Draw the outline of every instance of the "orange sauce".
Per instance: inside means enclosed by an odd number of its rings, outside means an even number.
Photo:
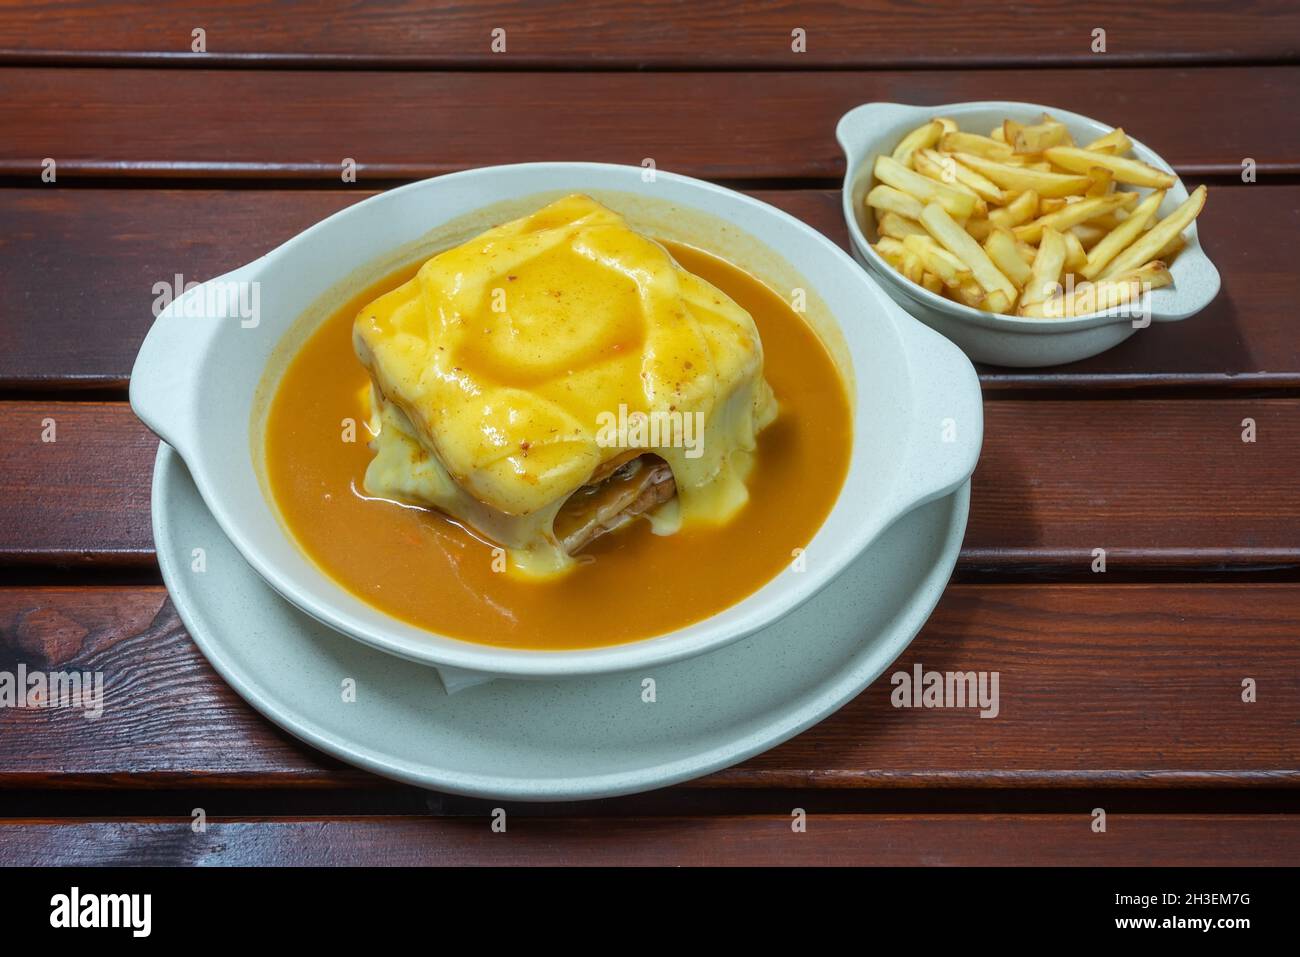
[[[415,274],[418,263],[357,296],[324,322],[291,361],[271,402],[265,429],[266,476],[280,514],[299,545],[325,573],[353,594],[396,618],[445,635],[496,646],[558,650],[618,644],[670,631],[715,614],[757,590],[792,560],[792,550],[806,546],[830,511],[846,475],[851,443],[851,415],[841,378],[820,339],[783,299],[757,279],[721,259],[691,247],[665,243],[681,265],[722,289],[753,316],[764,344],[765,374],[779,401],[780,416],[760,434],[756,463],[747,481],[751,499],[733,521],[721,527],[691,527],[671,536],[655,536],[645,520],[599,539],[583,552],[592,559],[556,581],[524,581],[492,570],[491,546],[438,512],[365,497],[363,477],[371,457],[357,396],[368,378],[352,351],[351,326],[358,309]],[[342,442],[342,419],[358,420],[356,442]]]

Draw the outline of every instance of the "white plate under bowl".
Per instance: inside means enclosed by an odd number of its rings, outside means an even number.
[[[779,623],[707,655],[638,672],[556,680],[497,681],[448,696],[433,669],[369,648],[316,622],[279,596],[239,555],[204,504],[180,456],[162,444],[154,471],[152,515],[159,562],[172,600],[196,644],[224,679],[262,714],[300,739],[345,762],[409,784],[471,796],[524,800],[570,800],[640,792],[698,777],[765,751],[820,721],[857,695],[902,652],[933,610],[955,564],[968,517],[969,480],[948,496],[923,505],[894,524],[825,589]],[[191,571],[192,549],[206,549],[206,571]],[[642,682],[653,677],[657,702],[642,702]],[[356,702],[343,702],[343,681],[356,681]]]
[[[870,247],[877,239],[873,218],[867,216],[863,199],[875,181],[872,172],[877,155],[891,153],[904,134],[937,116],[951,117],[963,131],[985,134],[1004,119],[1034,124],[1045,111],[1066,125],[1076,142],[1087,143],[1114,129],[1092,118],[1049,106],[1012,101],[985,101],[925,106],[882,103],[865,104],[846,113],[837,124],[837,138],[846,155],[846,174],[842,190],[842,204],[854,256],[902,308],[958,344],[972,360],[1013,367],[1051,366],[1088,358],[1123,342],[1141,328],[1124,308],[1068,319],[1036,319],[987,313],[949,300],[905,279]],[[1151,322],[1179,322],[1205,309],[1220,290],[1220,274],[1201,248],[1195,221],[1183,233],[1187,245],[1170,264],[1174,285],[1153,291],[1148,298]],[[1132,157],[1176,176],[1177,182],[1166,194],[1157,215],[1164,218],[1189,197],[1187,188],[1163,158],[1127,132],[1133,141]],[[1151,190],[1123,186],[1144,195]]]

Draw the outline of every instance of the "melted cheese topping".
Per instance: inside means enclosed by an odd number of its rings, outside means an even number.
[[[671,533],[681,522],[727,522],[747,500],[745,484],[758,432],[776,416],[776,403],[763,375],[763,347],[750,314],[713,285],[681,268],[663,246],[633,231],[618,214],[585,196],[574,194],[427,260],[413,279],[361,309],[353,326],[354,349],[373,379],[373,457],[364,480],[369,494],[436,507],[509,550],[512,566],[528,575],[550,575],[572,564],[554,534],[553,521],[566,499],[630,448],[656,453],[670,465],[677,488],[677,506],[658,510],[656,532]]]

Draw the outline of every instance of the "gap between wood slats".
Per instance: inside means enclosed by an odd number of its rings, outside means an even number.
[[[571,864],[642,865],[720,864],[739,865],[927,865],[1198,866],[1293,866],[1300,848],[1300,815],[1108,815],[1105,834],[1094,833],[1091,813],[1067,815],[811,815],[806,832],[794,833],[789,815],[657,818],[544,818],[516,820],[505,833],[493,833],[489,820],[365,817],[229,820],[209,818],[205,832],[194,833],[191,819],[76,820],[24,819],[0,822],[0,863],[7,866],[116,864],[147,865],[414,865],[489,864],[517,866]]]
[[[923,788],[901,789],[675,786],[641,794],[588,801],[536,803],[469,798],[389,783],[374,777],[372,787],[218,789],[205,785],[172,789],[0,789],[0,818],[86,818],[175,817],[182,808],[202,807],[223,817],[327,815],[426,815],[432,818],[489,817],[495,807],[504,806],[509,814],[532,818],[700,815],[779,814],[801,806],[811,814],[847,813],[862,814],[926,813],[934,814],[1006,813],[1029,814],[1077,813],[1102,805],[1109,813],[1155,815],[1177,813],[1216,815],[1247,813],[1300,813],[1300,788],[1121,788],[999,789]]]
[[[167,70],[221,69],[228,70],[307,70],[325,72],[357,71],[411,73],[448,71],[494,73],[533,72],[599,74],[636,73],[816,72],[833,73],[869,70],[883,72],[924,70],[933,72],[994,70],[1015,68],[1096,70],[1101,64],[1097,55],[1032,56],[922,57],[907,59],[889,56],[836,63],[823,61],[802,68],[796,59],[778,60],[749,59],[715,63],[686,57],[621,63],[609,58],[580,61],[543,57],[481,58],[452,55],[444,58],[334,54],[210,53],[201,54],[159,51],[86,51],[55,49],[31,50],[0,48],[0,66],[61,67],[99,69],[144,68]],[[1256,56],[1209,52],[1181,53],[1148,52],[1107,54],[1103,66],[1155,70],[1176,67],[1268,67],[1300,64],[1300,55]]]

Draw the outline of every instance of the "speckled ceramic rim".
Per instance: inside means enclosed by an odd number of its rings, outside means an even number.
[[[891,153],[902,134],[936,116],[948,116],[961,123],[961,117],[979,113],[992,113],[1024,122],[1035,122],[1044,111],[1065,123],[1077,139],[1100,137],[1114,129],[1094,119],[1054,107],[1014,101],[981,101],[927,106],[884,103],[867,103],[846,113],[837,124],[837,138],[846,156],[846,173],[842,189],[842,210],[854,248],[871,266],[872,275],[925,306],[977,326],[1034,335],[1049,335],[1132,321],[1131,313],[1119,308],[1081,317],[1049,320],[992,314],[952,301],[902,277],[872,247],[862,229],[853,195],[859,177],[871,175],[866,166],[882,153]],[[1156,322],[1181,321],[1201,311],[1213,300],[1221,285],[1218,272],[1199,244],[1196,222],[1183,232],[1188,243],[1171,265],[1175,285],[1151,292],[1151,319]],[[1130,134],[1134,157],[1178,177],[1165,160]],[[1159,213],[1163,217],[1187,198],[1188,192],[1180,178],[1168,192]]]

